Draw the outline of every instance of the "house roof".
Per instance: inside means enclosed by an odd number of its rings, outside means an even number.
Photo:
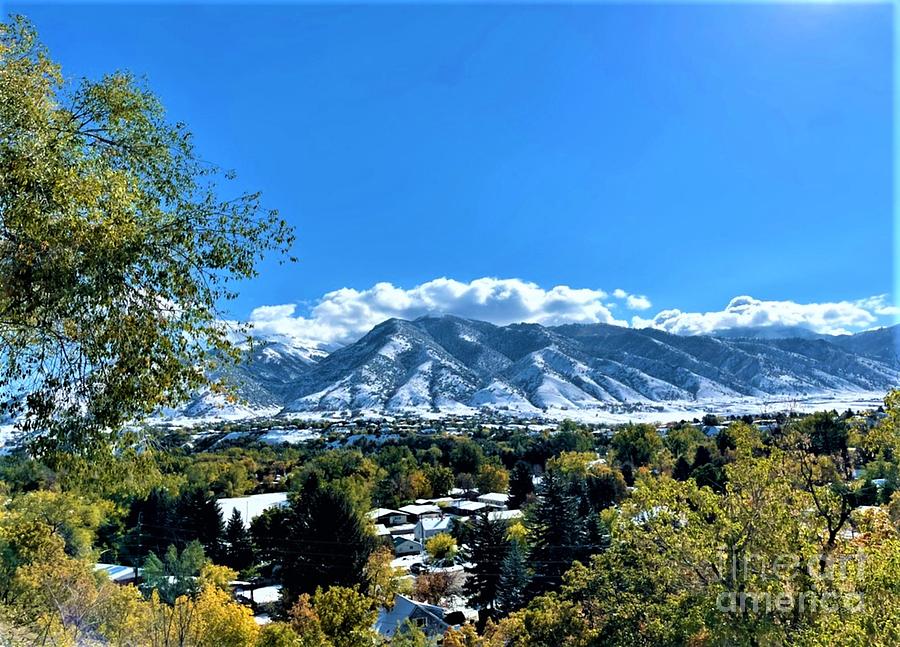
[[[97,563],[94,567],[94,571],[104,571],[112,582],[128,581],[136,579],[136,573],[134,568],[122,565],[113,564]]]
[[[392,515],[401,515],[405,516],[405,512],[398,510],[382,508],[377,508],[372,510],[367,513],[367,517],[374,520],[383,516]]]
[[[416,525],[414,524],[404,524],[402,525],[395,526],[388,528],[389,534],[394,535],[394,536],[399,535],[410,534],[414,532]]]
[[[496,492],[489,493],[483,494],[477,497],[478,500],[484,502],[499,503],[506,504],[510,498],[508,494],[504,493]]]
[[[437,505],[427,504],[421,505],[411,504],[399,508],[400,511],[407,514],[419,516],[419,515],[433,513],[441,513],[440,509]]]
[[[393,537],[393,545],[396,547],[404,542],[408,542],[416,544],[420,547],[423,547],[419,541],[405,537],[395,536],[397,537]]]
[[[442,530],[448,530],[451,525],[451,518],[447,517],[441,518],[428,518],[420,520],[417,525],[417,530],[420,526],[423,531]]]
[[[458,510],[469,512],[476,512],[484,509],[488,506],[486,503],[479,501],[457,500],[452,507]]]
[[[524,511],[517,509],[514,510],[499,510],[488,512],[488,517],[491,521],[504,520],[504,521],[522,517]]]
[[[374,626],[375,630],[381,635],[388,638],[392,637],[405,621],[418,612],[428,617],[445,628],[450,627],[443,619],[445,612],[441,607],[418,602],[397,593],[394,600],[394,607],[389,610],[383,607],[379,610],[379,614]]]

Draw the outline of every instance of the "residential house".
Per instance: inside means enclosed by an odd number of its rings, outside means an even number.
[[[450,626],[444,619],[446,613],[443,608],[433,605],[417,602],[405,596],[396,594],[393,608],[389,610],[383,607],[379,611],[378,617],[373,628],[384,638],[390,639],[396,634],[407,630],[408,625],[415,626],[423,631],[428,638],[441,638]]]
[[[393,537],[393,543],[394,553],[396,557],[421,554],[424,552],[424,547],[422,543],[405,537]]]
[[[391,537],[413,535],[415,530],[416,524],[405,524],[398,526],[394,526],[387,529]]]
[[[476,501],[483,503],[493,508],[503,510],[507,509],[510,496],[506,493],[494,492],[483,494],[477,497]]]
[[[460,516],[470,516],[475,514],[489,507],[487,504],[479,501],[471,501],[463,499],[459,499],[450,504],[446,509],[449,513]]]
[[[450,517],[435,518],[429,517],[420,520],[415,526],[414,535],[416,539],[423,544],[428,539],[440,533],[449,533],[451,528],[452,520]]]
[[[430,504],[439,506],[444,505],[451,504],[455,497],[447,496],[445,497],[441,497],[426,499],[416,499],[415,503],[419,505]]]
[[[415,523],[424,518],[431,517],[440,517],[442,514],[441,508],[433,504],[411,504],[399,508],[399,511],[406,515],[408,523]]]
[[[388,527],[402,525],[408,522],[406,513],[398,510],[380,508],[376,508],[367,513],[367,517],[375,523],[384,525]]]

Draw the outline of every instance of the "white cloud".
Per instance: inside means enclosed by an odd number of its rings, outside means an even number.
[[[254,309],[251,316],[252,321],[261,323],[264,322],[276,322],[283,319],[292,317],[296,309],[296,304],[287,304],[285,305],[263,306]]]
[[[258,336],[287,338],[299,342],[327,347],[354,341],[380,322],[392,317],[414,319],[420,316],[450,314],[504,325],[517,322],[526,322],[556,325],[567,323],[611,323],[627,326],[627,321],[617,320],[605,300],[608,295],[603,290],[560,285],[549,289],[518,279],[502,279],[485,277],[467,283],[441,277],[406,290],[388,283],[379,283],[366,290],[343,288],[326,294],[311,310],[308,316],[296,315],[295,304],[263,306],[251,312],[249,320]]]
[[[331,348],[356,340],[382,321],[394,317],[411,320],[422,316],[449,314],[503,325],[520,322],[554,325],[569,323],[606,323],[628,326],[628,322],[617,319],[613,311],[619,304],[633,311],[649,309],[652,304],[646,296],[617,289],[608,295],[604,290],[561,285],[548,289],[520,279],[502,279],[486,277],[466,282],[441,277],[406,290],[384,281],[364,290],[344,288],[325,294],[306,314],[298,314],[296,304],[262,305],[251,312],[249,322],[258,336],[280,338],[308,345]],[[748,296],[735,297],[723,310],[707,312],[684,312],[678,309],[666,309],[649,318],[634,316],[630,324],[636,327],[653,327],[679,334],[702,334],[738,326],[802,326],[817,332],[836,334],[858,331],[891,322],[884,319],[900,314],[900,308],[891,305],[885,294],[859,300],[824,303],[799,303],[792,301],[764,301]]]
[[[626,301],[629,309],[636,310],[647,310],[653,305],[648,298],[643,295],[628,295]]]
[[[628,308],[632,310],[644,310],[649,309],[652,305],[651,301],[644,295],[630,293],[620,288],[618,288],[613,291],[612,295],[617,299],[624,300]]]
[[[632,324],[636,327],[654,327],[678,334],[702,334],[729,328],[749,326],[801,326],[820,333],[843,334],[872,327],[880,317],[894,312],[896,308],[887,304],[885,295],[852,302],[848,301],[803,304],[792,301],[762,301],[749,296],[734,297],[722,311],[702,312],[683,312],[677,309],[663,310],[651,319],[633,317]]]
[[[883,294],[860,300],[855,303],[865,309],[870,310],[878,316],[888,316],[895,317],[900,315],[900,307],[887,303],[888,295]]]

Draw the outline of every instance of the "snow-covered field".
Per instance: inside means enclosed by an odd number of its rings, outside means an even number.
[[[278,428],[269,431],[260,437],[260,440],[264,442],[277,445],[282,443],[297,444],[316,439],[320,436],[320,432],[316,430],[306,429],[298,429]]]
[[[542,411],[526,402],[520,406],[511,399],[502,408],[490,408],[491,421],[485,426],[501,426],[505,418],[518,421],[533,419],[533,428],[550,428],[566,418],[586,423],[603,424],[620,424],[630,422],[664,423],[699,418],[708,413],[724,416],[748,414],[766,418],[780,412],[806,413],[823,410],[859,410],[874,409],[883,404],[884,392],[838,392],[784,398],[720,397],[694,401],[676,401],[661,403],[610,404],[602,407],[586,408],[550,407]],[[452,416],[484,416],[487,410],[465,407],[454,402],[446,410],[436,411],[428,407],[412,407],[387,414],[377,409],[352,411],[353,419],[368,419],[390,422],[404,415],[424,420],[438,420]],[[287,426],[274,427],[261,434],[251,431],[230,433],[219,440],[236,440],[245,436],[253,436],[264,442],[274,444],[299,444],[320,438],[321,430]],[[272,420],[279,412],[276,408],[244,409],[234,416],[185,417],[158,419],[167,425],[185,428],[238,420]],[[294,412],[285,417],[293,421],[322,422],[343,422],[351,415],[350,411]],[[19,441],[13,424],[0,425],[0,455],[7,454],[15,448]],[[396,438],[396,434],[381,434],[364,438],[379,443]],[[365,436],[353,435],[338,444],[353,444]]]
[[[489,409],[496,417],[529,418],[556,420],[571,419],[587,423],[610,423],[643,422],[662,423],[701,417],[705,414],[769,416],[779,412],[807,413],[820,410],[873,409],[883,404],[884,392],[840,392],[791,397],[721,397],[696,400],[659,403],[612,404],[607,406],[591,408],[555,407],[540,410],[527,403],[517,406],[516,401],[509,401],[501,408]],[[411,407],[390,412],[395,416],[409,414],[424,419],[438,420],[449,416],[478,415],[482,410],[453,403],[447,410],[435,411],[429,407]],[[337,420],[350,412],[297,412],[290,414],[290,418],[313,421]],[[382,420],[385,416],[381,410],[373,410],[354,411],[355,416]]]

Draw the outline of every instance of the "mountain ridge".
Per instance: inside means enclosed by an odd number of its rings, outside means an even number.
[[[421,317],[415,320],[391,319],[381,322],[360,339],[327,355],[267,342],[233,372],[241,379],[237,395],[245,397],[249,409],[258,408],[285,413],[360,410],[383,412],[451,412],[483,408],[535,412],[557,409],[596,409],[610,406],[753,397],[798,396],[826,393],[885,391],[900,383],[899,327],[834,337],[813,333],[788,337],[792,330],[739,329],[727,334],[682,336],[651,328],[638,329],[602,324],[570,324],[554,326],[526,323],[499,325],[447,315]],[[216,403],[200,406],[192,403],[197,414],[208,414]]]

